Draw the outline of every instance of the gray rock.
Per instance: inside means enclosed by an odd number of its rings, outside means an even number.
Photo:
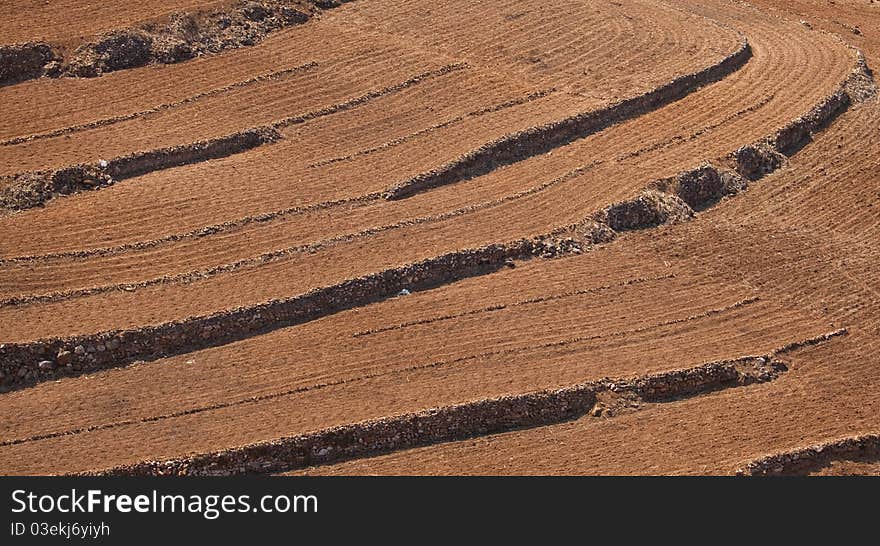
[[[55,369],[55,364],[53,361],[47,360],[43,360],[45,361],[40,361],[38,365],[39,369],[43,371],[50,371]]]

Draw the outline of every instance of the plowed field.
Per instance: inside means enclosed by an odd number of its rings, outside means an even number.
[[[309,6],[309,20],[269,29],[266,38],[201,53],[191,60],[119,69],[89,78],[46,75],[0,87],[0,449],[0,470],[6,474],[122,473],[545,474],[877,474],[880,381],[873,358],[880,345],[880,109],[870,68],[880,61],[880,7],[869,2],[632,0],[551,4],[529,0],[405,2],[354,0],[333,8]],[[158,21],[243,9],[233,2],[157,2],[129,10],[68,0],[69,26],[47,7],[10,6],[0,35],[11,44],[34,40],[70,46]]]

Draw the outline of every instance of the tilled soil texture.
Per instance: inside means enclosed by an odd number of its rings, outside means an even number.
[[[288,27],[300,25],[321,15],[325,9],[337,7],[345,0],[165,0],[139,5],[69,1],[37,3],[14,0],[1,6],[3,42],[0,46],[0,87],[43,77],[97,77],[107,73],[154,64],[172,64],[187,61],[197,57],[255,45],[272,33]]]
[[[420,473],[734,473],[751,461],[877,430],[878,390],[873,354],[877,345],[878,319],[877,247],[872,242],[880,225],[876,171],[880,153],[862,138],[879,130],[880,105],[875,99],[847,114],[798,156],[790,167],[691,223],[648,234],[638,234],[618,242],[636,252],[698,270],[714,270],[723,283],[746,283],[760,293],[785,298],[791,308],[798,308],[837,325],[848,324],[850,334],[824,346],[814,347],[792,356],[784,379],[727,393],[721,392],[602,422],[586,420],[391,455],[324,469],[341,473],[395,473],[413,471]],[[834,459],[810,472],[833,473],[845,467],[870,474],[875,463],[870,458],[857,464],[859,451]]]
[[[1,87],[0,181],[0,372],[3,380],[0,467],[7,473],[233,474],[255,472],[486,474],[848,474],[876,472],[877,383],[871,359],[878,342],[877,230],[880,224],[877,135],[880,112],[872,81],[876,36],[852,31],[854,13],[876,28],[880,15],[870,4],[820,8],[805,0],[788,5],[678,1],[575,2],[562,8],[528,0],[401,2],[355,0],[268,33],[252,45],[226,48],[188,61],[105,72],[100,78],[42,78]],[[168,19],[167,12],[241,9],[234,3],[177,4],[76,31],[86,38]]]
[[[285,190],[270,186],[246,199],[242,193],[214,192],[219,207],[236,210],[228,230],[216,217],[194,224],[198,213],[182,215],[180,207],[166,206],[163,213],[190,224],[182,230],[147,241],[128,242],[82,257],[45,255],[37,260],[12,261],[4,267],[4,285],[16,288],[8,297],[42,296],[21,306],[10,302],[0,313],[15,314],[24,339],[9,329],[8,342],[134,327],[212,314],[221,300],[230,309],[297,294],[355,277],[469,248],[543,234],[581,221],[612,202],[633,197],[653,181],[733,152],[737,147],[763,137],[807,111],[837,89],[856,63],[850,51],[829,39],[820,42],[817,50],[788,69],[826,56],[839,67],[836,72],[816,63],[814,74],[798,67],[795,76],[828,82],[810,94],[775,85],[764,70],[786,70],[784,57],[774,57],[757,35],[750,43],[755,55],[744,67],[722,81],[698,90],[683,99],[542,154],[528,156],[515,163],[457,183],[446,184],[405,199],[388,200],[362,193],[365,189],[379,191],[403,176],[378,177],[378,162],[398,157],[399,150],[390,150],[382,156],[367,155],[360,161],[325,166],[343,178],[328,188],[326,174],[313,173],[321,195],[311,201],[282,201]],[[133,180],[87,197],[107,200],[119,190],[146,191]],[[67,208],[66,200],[44,211],[8,217],[20,230],[24,219]],[[277,209],[256,214],[265,221],[253,222],[247,202],[262,207],[278,199]],[[78,324],[54,328],[56,321],[49,317],[79,316]],[[343,175],[350,169],[370,178],[365,184]],[[780,29],[770,28],[767,37],[788,44]],[[295,185],[286,190],[303,200],[305,189]],[[705,112],[694,108],[708,100],[718,108]],[[421,152],[436,162],[436,146]],[[28,277],[43,285],[28,290]],[[206,202],[186,195],[196,208]],[[533,110],[542,101],[536,100],[523,106]],[[781,26],[800,37],[800,28]],[[267,153],[286,145],[282,142],[271,146]],[[351,181],[356,187],[343,193]],[[179,186],[179,179],[165,179]],[[77,197],[68,203],[78,207]],[[209,168],[198,163],[193,169]]]

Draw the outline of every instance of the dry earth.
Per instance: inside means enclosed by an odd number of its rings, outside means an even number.
[[[5,474],[121,473],[152,474],[311,473],[368,474],[876,474],[880,449],[880,384],[875,355],[880,345],[880,110],[870,69],[880,63],[880,4],[868,1],[586,0],[556,5],[530,0],[188,2],[167,0],[135,7],[67,0],[46,6],[15,0],[0,12],[0,244],[0,471]]]

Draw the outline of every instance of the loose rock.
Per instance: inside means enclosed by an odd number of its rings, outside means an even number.
[[[72,360],[73,354],[69,351],[62,350],[58,353],[57,358],[57,363],[61,366],[65,366],[69,364]]]

